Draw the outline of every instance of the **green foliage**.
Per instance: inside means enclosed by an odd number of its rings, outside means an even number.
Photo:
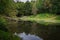
[[[0,30],[0,40],[9,40],[9,36],[11,36],[6,32]]]
[[[45,13],[45,12],[57,14],[60,14],[60,10],[59,12],[60,8],[60,0],[42,0],[44,1],[40,0],[39,1],[37,0],[37,3],[38,13],[41,12]]]
[[[20,38],[10,33],[8,29],[7,28],[7,23],[8,23],[5,18],[6,17],[0,16],[0,40],[20,40]]]
[[[25,6],[24,11],[25,9],[25,15],[31,15],[32,13],[32,6],[30,2],[28,1],[26,2],[24,8]]]
[[[7,16],[14,17],[16,16],[16,12],[17,13],[15,4],[13,0],[8,0],[8,5],[7,3],[6,10],[5,11]]]
[[[4,10],[7,4],[7,0],[0,0],[0,14],[4,13]]]
[[[24,7],[25,9],[24,4],[23,2],[17,2],[16,4],[16,8],[18,12],[17,15],[17,16],[21,16],[24,15]]]
[[[13,0],[0,0],[0,14],[5,14],[3,15],[11,16],[11,15],[15,16],[16,12],[15,7],[16,9],[15,4]]]
[[[60,0],[51,0],[52,6],[52,12],[56,13],[60,13],[59,9],[60,11]]]
[[[1,31],[0,29],[0,40],[20,40],[20,38],[7,32]]]
[[[16,15],[18,16],[27,15],[31,15],[32,13],[31,14],[32,10],[32,6],[30,2],[28,0],[26,3],[22,2],[18,2],[16,3],[17,7],[18,14]]]
[[[4,20],[4,17],[0,17],[0,30],[7,31],[8,31],[6,27],[7,26],[7,22],[5,18]]]
[[[37,5],[36,3],[37,8],[41,8],[43,4],[43,0],[37,0]]]

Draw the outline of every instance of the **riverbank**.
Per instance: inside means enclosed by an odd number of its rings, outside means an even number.
[[[60,17],[59,19],[60,16],[51,14],[38,14],[36,15],[28,16],[24,16],[20,18],[21,20],[26,21],[36,21],[34,22],[45,24],[46,23],[50,24],[55,23],[60,23]]]

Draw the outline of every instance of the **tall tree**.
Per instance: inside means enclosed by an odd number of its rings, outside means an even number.
[[[35,16],[37,13],[37,7],[36,6],[37,0],[32,0],[32,12]]]
[[[60,14],[60,10],[59,12],[60,8],[60,0],[44,0],[43,9],[44,7],[45,12],[46,12],[52,13],[57,14],[55,13]]]
[[[32,12],[35,16],[39,11],[40,13],[43,6],[43,0],[32,0]]]
[[[15,4],[13,0],[0,0],[0,14],[4,14],[8,16],[9,16],[13,15],[14,17],[13,13],[14,15],[16,11],[15,8]]]
[[[31,15],[32,13],[32,7],[31,3],[27,0],[27,3],[26,1],[24,8],[25,6],[24,11],[25,9],[25,15]]]
[[[24,8],[25,4],[24,2],[17,2],[16,4],[16,8],[18,12],[17,15],[19,17],[24,15],[24,10],[25,6]]]
[[[52,12],[58,14],[60,14],[60,0],[51,0],[52,6]]]

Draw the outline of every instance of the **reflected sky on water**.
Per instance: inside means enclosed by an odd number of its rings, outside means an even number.
[[[17,35],[21,38],[23,39],[21,40],[42,40],[44,39],[37,37],[39,36],[28,34],[28,35],[24,32]]]

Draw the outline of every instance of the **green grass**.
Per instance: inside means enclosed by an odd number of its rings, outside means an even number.
[[[41,14],[37,14],[36,16],[32,15],[34,16],[29,16],[32,17],[43,18],[55,17],[56,15],[45,13],[46,14],[43,13]]]
[[[20,18],[21,20],[28,21],[34,21],[38,23],[45,24],[46,23],[51,24],[56,23],[60,23],[60,16],[54,14],[50,14],[46,13],[44,14],[40,14],[29,16],[25,16]]]
[[[60,20],[60,16],[58,16],[57,15],[56,20]]]

